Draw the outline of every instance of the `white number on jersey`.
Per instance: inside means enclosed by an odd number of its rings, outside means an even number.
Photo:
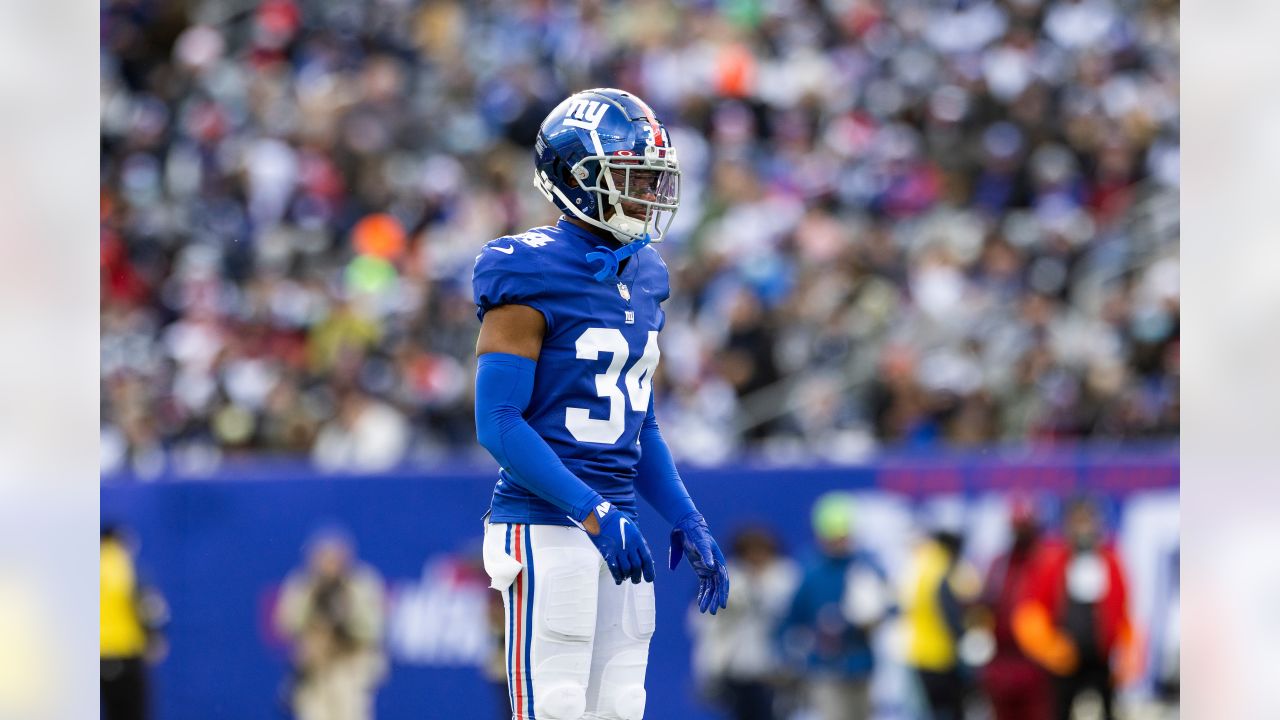
[[[594,376],[597,396],[610,400],[608,416],[602,419],[590,417],[590,412],[587,408],[570,407],[566,409],[566,428],[579,442],[615,444],[625,430],[624,395],[618,384],[618,379],[631,349],[621,331],[613,328],[589,328],[576,340],[577,358],[592,361],[598,360],[602,352],[611,354],[610,364],[605,371]],[[653,375],[659,362],[660,352],[657,341],[657,331],[650,331],[643,354],[627,372],[624,381],[632,412],[647,412],[651,395]]]
[[[640,412],[647,412],[651,396],[652,380],[659,361],[660,352],[657,341],[658,331],[649,331],[644,352],[627,373],[624,381],[633,411]]]
[[[530,231],[514,237],[513,239],[517,240],[531,247],[537,248],[542,247],[554,241],[554,239],[544,234]]]

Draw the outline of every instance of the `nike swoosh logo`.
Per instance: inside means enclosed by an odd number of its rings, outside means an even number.
[[[625,551],[625,537],[624,526],[630,521],[625,517],[620,519],[619,526],[620,535],[621,539],[621,546]]]
[[[501,252],[505,254],[513,254],[514,250],[514,246],[509,246],[504,248],[496,246],[491,246],[490,250],[491,249]]]

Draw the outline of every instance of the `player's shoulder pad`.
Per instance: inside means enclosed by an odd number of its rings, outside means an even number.
[[[539,261],[537,256],[543,254],[536,251],[553,244],[557,240],[537,227],[523,233],[499,237],[486,243],[476,259],[477,268],[491,266],[508,269],[514,272],[525,271],[535,271],[534,267]]]
[[[548,230],[554,231],[554,228],[534,228],[522,233],[501,237],[486,243],[485,250],[504,255],[511,256],[522,255],[531,250],[537,250],[548,247],[557,240]]]
[[[482,311],[504,304],[527,304],[545,293],[544,263],[536,250],[552,240],[531,231],[517,235],[499,237],[487,243],[476,257],[472,280],[474,302]]]
[[[517,234],[499,237],[486,243],[476,259],[477,271],[490,268],[515,273],[530,273],[541,272],[552,264],[546,256],[553,253],[556,245],[562,245],[555,236],[555,228],[536,228]]]

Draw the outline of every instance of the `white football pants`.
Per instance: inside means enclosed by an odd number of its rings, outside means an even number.
[[[507,675],[514,720],[642,720],[646,697],[644,686],[649,644],[655,628],[655,602],[652,582],[615,584],[602,558],[585,533],[577,527],[491,523],[486,526],[482,558],[493,588],[504,594]]]

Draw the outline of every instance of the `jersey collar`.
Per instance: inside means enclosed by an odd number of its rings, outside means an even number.
[[[589,248],[593,248],[598,245],[604,245],[615,250],[625,246],[610,237],[607,239],[575,224],[569,221],[562,215],[556,223],[556,227],[563,232],[573,236],[583,241]]]

